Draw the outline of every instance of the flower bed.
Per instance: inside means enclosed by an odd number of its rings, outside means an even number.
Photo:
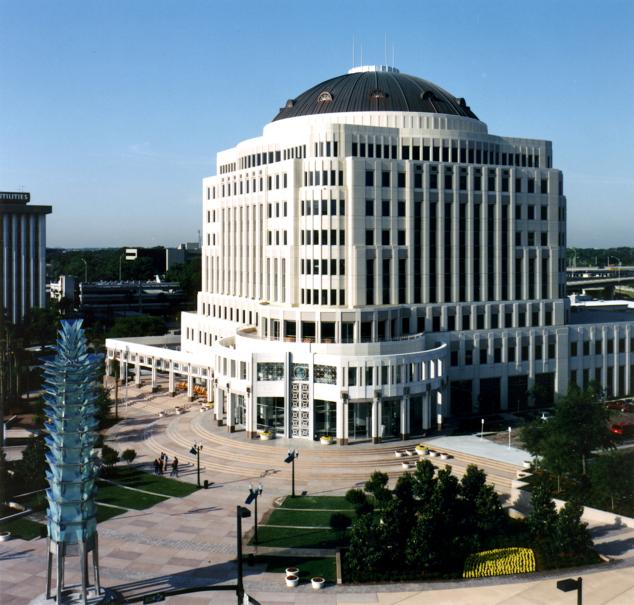
[[[526,548],[511,547],[479,552],[468,556],[465,562],[463,574],[463,578],[476,578],[503,575],[526,573],[535,572],[535,557],[532,549]]]

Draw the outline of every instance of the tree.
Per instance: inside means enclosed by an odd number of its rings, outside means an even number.
[[[599,455],[593,459],[589,467],[589,471],[593,502],[597,502],[600,506],[604,506],[609,500],[610,510],[614,512],[618,508],[617,504],[628,500],[634,502],[634,458],[626,456],[619,452],[613,451]]]
[[[558,513],[555,528],[554,537],[556,549],[559,557],[565,560],[577,560],[584,561],[593,551],[593,544],[591,536],[587,528],[587,523],[582,522],[583,507],[579,504],[573,501],[568,501]]]
[[[370,493],[375,499],[379,507],[386,504],[392,499],[392,492],[386,487],[389,479],[388,474],[378,471],[374,471],[368,481],[366,482],[364,487],[366,492]]]
[[[330,516],[329,525],[334,531],[341,532],[345,531],[350,526],[352,522],[351,518],[343,513],[339,512],[335,512]]]
[[[45,474],[47,466],[45,455],[46,453],[46,447],[43,435],[38,435],[30,438],[27,445],[23,451],[21,460],[16,463],[15,475],[18,482],[25,487],[32,491],[44,488],[47,484]]]
[[[111,329],[108,333],[108,338],[133,337],[163,335],[166,331],[166,326],[165,322],[162,318],[145,315],[137,315],[139,316],[124,317],[118,318]]]
[[[601,390],[594,384],[583,390],[579,389],[576,385],[572,385],[567,394],[558,401],[552,418],[546,422],[538,421],[524,428],[521,434],[527,448],[534,456],[540,456],[544,467],[559,476],[563,473],[580,474],[585,475],[587,468],[586,462],[592,451],[599,449],[606,449],[612,446],[612,439],[608,428],[609,412],[601,403],[602,395]]]
[[[121,459],[128,464],[129,464],[134,461],[137,455],[136,451],[134,449],[128,448],[123,451],[121,455]]]
[[[532,509],[527,520],[532,537],[537,540],[546,539],[554,533],[557,518],[557,514],[550,487],[546,481],[542,480],[537,483],[533,489],[531,499]]]

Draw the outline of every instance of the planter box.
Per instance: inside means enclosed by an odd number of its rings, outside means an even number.
[[[0,542],[4,542],[10,540],[11,538],[11,534],[10,532],[6,532],[2,531],[4,532],[0,532]]]
[[[263,440],[270,440],[274,437],[272,433],[259,433],[260,439]]]
[[[311,584],[313,589],[317,590],[322,589],[325,583],[325,579],[322,577],[315,577],[311,579]]]
[[[287,576],[286,577],[286,586],[289,587],[295,587],[298,585],[299,581],[299,577],[294,575],[289,575]]]
[[[334,441],[334,439],[329,437],[328,438],[324,437],[320,437],[320,443],[323,445],[331,445]]]

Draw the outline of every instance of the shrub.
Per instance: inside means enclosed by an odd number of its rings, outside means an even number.
[[[336,512],[331,515],[330,520],[330,526],[333,530],[338,531],[342,531],[346,530],[350,526],[352,522],[350,518],[346,515],[340,512]]]
[[[107,467],[113,467],[120,459],[118,451],[107,445],[103,445],[102,450],[102,458],[103,464]]]
[[[124,450],[122,454],[121,455],[121,459],[127,463],[129,464],[134,461],[137,455],[136,451],[133,449],[129,448],[129,449]]]
[[[532,549],[528,548],[514,548],[497,549],[475,553],[468,556],[465,562],[463,574],[463,578],[476,578],[492,576],[535,572],[535,557]]]

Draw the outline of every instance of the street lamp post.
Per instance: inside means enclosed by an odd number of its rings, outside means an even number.
[[[126,361],[125,364],[125,392],[124,390],[126,418],[128,416],[128,374],[129,352],[129,347],[126,347],[125,356]]]
[[[242,518],[248,518],[251,514],[248,508],[239,505],[236,508],[237,534],[237,564],[238,572],[236,592],[238,599],[238,603],[242,603],[244,596],[243,573],[242,539]]]
[[[577,580],[571,579],[572,578],[557,581],[557,587],[560,591],[567,592],[575,590],[577,591],[577,605],[582,605],[582,579],[580,576]]]
[[[254,503],[254,544],[257,545],[258,543],[258,516],[257,507],[258,497],[262,494],[263,490],[263,485],[259,483],[257,487],[253,488],[252,484],[249,484],[249,496],[245,499],[245,504],[249,504]]]
[[[190,450],[191,455],[196,455],[197,459],[197,485],[199,489],[201,487],[200,476],[200,452],[203,448],[203,445],[195,443]]]
[[[511,449],[511,435],[512,429],[510,425],[508,428],[508,449]]]
[[[295,461],[299,455],[299,451],[295,449],[289,449],[288,454],[284,461],[286,463],[290,463],[292,466],[292,492],[291,496],[295,498]]]
[[[483,439],[484,423],[484,418],[482,418],[481,421],[481,433],[480,438]]]

